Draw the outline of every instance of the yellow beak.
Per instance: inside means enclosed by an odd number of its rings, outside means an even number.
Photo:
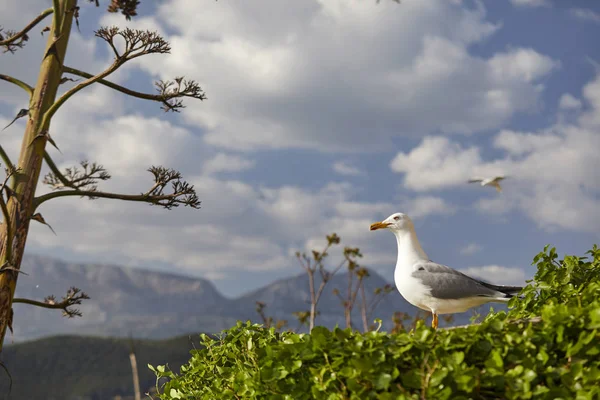
[[[392,224],[385,222],[376,222],[370,225],[370,230],[372,231],[374,230],[387,228],[387,227]]]

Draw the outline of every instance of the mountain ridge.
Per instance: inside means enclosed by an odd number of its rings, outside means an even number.
[[[34,254],[25,254],[21,269],[29,275],[20,277],[15,296],[41,300],[52,293],[59,299],[70,286],[76,286],[91,297],[79,306],[84,316],[70,319],[62,318],[59,310],[49,310],[24,304],[14,304],[14,341],[19,342],[61,334],[78,334],[114,337],[126,337],[130,335],[137,338],[164,339],[192,332],[215,333],[233,326],[237,320],[262,322],[256,310],[256,300],[266,303],[265,314],[276,319],[287,320],[290,327],[294,328],[298,326],[292,312],[308,310],[310,296],[306,274],[299,274],[267,283],[263,287],[234,298],[228,298],[221,294],[213,283],[206,279],[175,273],[97,263],[74,263]],[[331,328],[336,325],[345,326],[343,307],[339,298],[333,294],[333,289],[338,287],[343,297],[347,289],[347,273],[341,271],[333,277],[324,291],[318,306],[319,314],[316,323]],[[396,310],[413,315],[419,310],[406,302],[395,289],[382,300],[374,314],[369,317],[369,322],[378,317],[383,320],[383,329],[391,329],[391,317]],[[390,283],[374,271],[370,270],[370,277],[364,281],[368,297],[376,288]],[[456,323],[467,323],[470,313],[457,314]],[[353,313],[353,321],[360,321],[358,306]],[[315,273],[315,286],[319,285],[320,277]]]

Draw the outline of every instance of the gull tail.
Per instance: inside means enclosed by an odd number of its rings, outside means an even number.
[[[482,282],[483,285],[488,288],[496,291],[501,293],[505,295],[507,299],[509,299],[513,297],[519,293],[523,288],[524,287],[515,286],[495,285],[484,282]]]

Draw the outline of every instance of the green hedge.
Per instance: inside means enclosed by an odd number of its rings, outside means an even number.
[[[522,292],[522,298],[511,300],[509,312],[490,313],[481,324],[462,328],[433,330],[420,321],[414,330],[391,335],[377,331],[366,333],[316,327],[311,334],[280,333],[255,324],[241,323],[216,338],[202,337],[204,348],[191,351],[192,356],[188,364],[183,366],[178,374],[164,366],[150,367],[156,373],[160,399],[421,399],[582,399],[600,399],[600,251],[596,246],[589,252],[590,258],[568,256],[559,262],[555,249],[547,248],[534,259],[537,269],[535,277]]]

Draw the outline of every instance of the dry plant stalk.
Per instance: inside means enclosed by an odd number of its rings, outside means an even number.
[[[32,220],[46,225],[55,232],[37,209],[48,201],[60,197],[76,196],[92,199],[104,198],[139,202],[171,209],[182,205],[197,209],[201,204],[194,187],[183,179],[179,171],[161,166],[151,166],[148,170],[154,179],[147,191],[139,194],[114,193],[99,190],[99,184],[110,179],[110,175],[101,164],[84,160],[77,166],[68,168],[61,172],[48,152],[47,142],[58,149],[57,140],[51,136],[51,120],[63,105],[88,86],[99,84],[133,97],[158,102],[165,111],[179,112],[184,107],[183,98],[205,100],[206,96],[197,82],[178,77],[171,81],[156,81],[157,93],[141,93],[111,82],[107,78],[130,60],[152,54],[166,54],[170,52],[170,44],[155,32],[127,28],[103,27],[95,31],[95,36],[106,43],[114,55],[113,62],[102,71],[94,74],[63,65],[74,21],[79,28],[79,5],[77,0],[53,0],[52,5],[19,31],[4,30],[0,26],[0,47],[6,52],[15,53],[31,39],[30,31],[52,14],[52,23],[40,31],[48,33],[37,82],[34,86],[14,77],[0,73],[0,81],[15,85],[23,90],[28,97],[28,106],[21,109],[13,120],[27,119],[21,150],[17,163],[13,163],[0,144],[0,159],[5,167],[5,178],[0,188],[0,205],[2,220],[0,227],[0,353],[7,327],[12,330],[12,303],[18,302],[51,309],[61,309],[66,317],[80,316],[81,312],[74,307],[90,297],[76,288],[71,288],[60,302],[50,295],[42,301],[26,299],[13,299],[29,229],[29,224]],[[129,19],[137,15],[138,0],[112,0],[108,6],[108,12],[119,12]],[[35,196],[42,166],[45,161],[51,171],[42,180],[53,189],[51,193]],[[73,81],[75,85],[58,95],[59,85]],[[99,7],[98,0],[87,1]],[[5,129],[13,128],[12,122]],[[75,79],[63,74],[73,75]]]

